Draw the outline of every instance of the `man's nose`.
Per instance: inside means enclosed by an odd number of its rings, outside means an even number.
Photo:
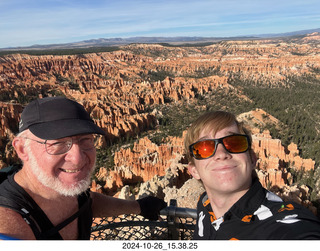
[[[216,151],[213,157],[218,160],[219,159],[223,159],[230,158],[231,156],[231,154],[226,150],[222,144],[223,143],[218,143],[216,147]]]
[[[78,141],[74,141],[69,151],[67,152],[66,157],[65,159],[72,162],[72,163],[77,165],[81,163],[85,157],[85,153],[84,152],[80,147],[78,143]]]

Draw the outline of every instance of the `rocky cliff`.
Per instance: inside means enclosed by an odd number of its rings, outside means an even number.
[[[159,108],[171,103],[185,105],[194,103],[204,96],[211,96],[217,93],[227,96],[232,95],[241,101],[252,102],[241,90],[230,84],[230,80],[235,76],[245,79],[249,79],[267,87],[286,86],[285,78],[289,75],[301,75],[318,72],[320,68],[320,59],[319,34],[315,33],[299,39],[287,41],[279,40],[225,41],[208,46],[180,47],[171,47],[159,45],[138,44],[123,46],[119,51],[65,56],[34,56],[17,54],[0,57],[0,106],[1,116],[0,147],[1,151],[0,168],[16,162],[17,158],[9,142],[17,131],[19,116],[25,104],[35,97],[62,95],[72,98],[83,104],[95,121],[107,134],[104,144],[109,146],[124,139],[133,138],[137,139],[131,147],[123,147],[113,153],[114,165],[112,169],[101,166],[96,175],[98,183],[93,182],[93,190],[115,193],[123,186],[141,184],[135,196],[151,193],[168,199],[175,196],[179,198],[179,205],[193,207],[201,189],[198,183],[192,180],[186,169],[186,161],[183,151],[183,137],[172,136],[164,137],[162,144],[155,144],[146,133],[159,129]],[[311,159],[303,159],[300,155],[297,144],[292,143],[286,146],[278,139],[272,138],[267,130],[261,130],[261,125],[266,128],[270,123],[281,128],[281,121],[259,108],[239,114],[239,119],[244,121],[253,133],[253,147],[258,156],[257,172],[262,184],[280,194],[294,195],[309,206],[308,187],[294,187],[294,192],[288,192],[292,182],[292,174],[288,171],[288,167],[295,170],[315,170],[315,161]],[[126,193],[121,195],[127,197],[133,195]]]
[[[114,191],[120,189],[125,185],[145,183],[139,187],[136,197],[147,195],[153,195],[161,197],[165,197],[168,202],[171,199],[177,199],[178,205],[188,207],[195,207],[198,198],[203,189],[199,181],[193,180],[187,169],[187,165],[183,148],[183,137],[169,137],[164,144],[157,146],[146,137],[141,139],[134,144],[133,149],[127,148],[119,151],[115,153],[114,169],[109,171],[102,167],[97,175],[98,179],[104,181],[104,188],[108,191]],[[253,149],[257,155],[258,161],[256,172],[263,186],[278,194],[284,198],[293,200],[306,205],[316,214],[316,209],[308,199],[309,188],[305,186],[300,186],[292,185],[291,175],[287,170],[287,166],[296,170],[313,170],[315,167],[315,162],[311,159],[302,159],[299,155],[296,144],[292,143],[286,148],[282,144],[280,140],[272,138],[268,131],[260,132],[258,128],[251,128],[253,136]],[[249,129],[252,119],[259,120],[263,123],[266,119],[261,120],[262,115],[268,116],[271,120],[276,119],[259,109],[238,116],[239,120],[243,121]],[[128,198],[133,195],[129,188],[125,188],[120,195],[124,198]]]

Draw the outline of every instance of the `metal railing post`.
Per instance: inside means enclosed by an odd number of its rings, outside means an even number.
[[[168,227],[168,239],[173,240],[178,240],[179,238],[179,232],[177,226],[176,210],[177,206],[177,201],[173,199],[170,200],[170,206],[166,209],[168,209],[167,215]]]

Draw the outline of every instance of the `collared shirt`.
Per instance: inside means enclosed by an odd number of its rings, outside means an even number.
[[[289,202],[283,202],[281,198],[269,191],[263,188],[258,179],[254,179],[251,188],[220,218],[216,218],[212,209],[206,192],[201,195],[197,207],[197,222],[194,234],[194,239],[199,240],[267,240],[283,240],[306,239],[320,239],[320,222],[318,218],[311,213],[312,212],[297,203]]]

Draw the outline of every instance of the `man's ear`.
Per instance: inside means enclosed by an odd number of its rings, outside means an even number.
[[[29,159],[28,154],[28,152],[26,150],[25,143],[25,139],[24,139],[20,137],[15,137],[12,142],[12,146],[13,146],[17,154],[22,161],[25,161]]]
[[[200,180],[200,176],[198,172],[196,166],[195,168],[195,164],[193,164],[190,162],[189,162],[187,167],[189,172],[195,179]]]

